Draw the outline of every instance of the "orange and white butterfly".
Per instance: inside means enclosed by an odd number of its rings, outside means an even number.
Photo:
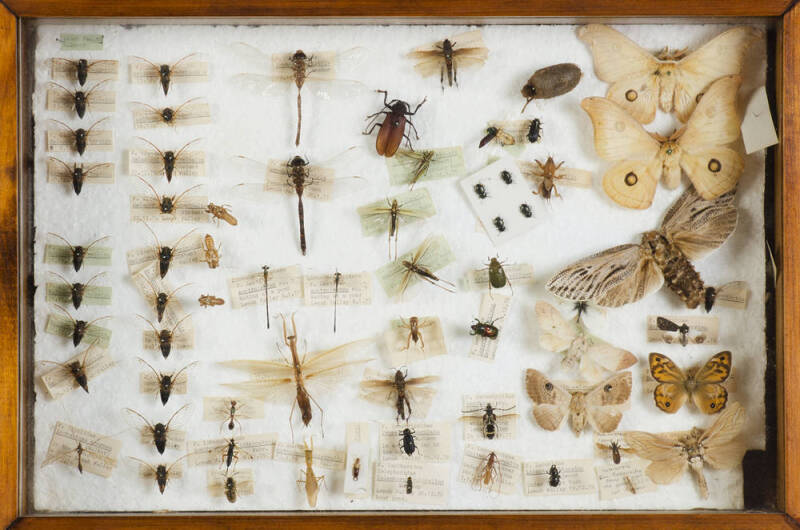
[[[594,142],[597,153],[602,159],[616,163],[603,175],[603,189],[615,203],[628,208],[645,209],[651,205],[658,181],[664,176],[664,185],[671,190],[680,184],[682,171],[688,176],[700,196],[708,201],[736,188],[745,161],[737,151],[725,146],[739,139],[741,120],[735,105],[736,93],[741,81],[740,76],[727,76],[714,82],[703,97],[686,125],[667,138],[647,131],[619,105],[609,99],[594,97],[584,99],[580,105],[589,115],[594,126]]]
[[[679,120],[686,123],[705,90],[717,79],[726,76],[739,74],[742,69],[745,52],[752,41],[760,35],[754,28],[743,26],[735,27],[717,36],[694,52],[687,55],[685,50],[671,51],[666,47],[656,56],[645,50],[619,32],[605,25],[591,24],[578,29],[578,37],[589,45],[593,55],[596,75],[600,79],[611,84],[606,96],[625,110],[638,122],[649,123],[653,121],[657,107],[668,113],[674,109]]]
[[[711,357],[702,367],[696,366],[685,371],[680,369],[671,359],[661,353],[651,353],[649,357],[650,375],[659,383],[653,391],[653,396],[657,407],[667,413],[676,413],[690,397],[699,410],[706,414],[713,414],[721,412],[726,406],[728,399],[728,392],[724,385],[731,373],[732,363],[732,353],[728,351],[722,351]]]
[[[724,411],[708,429],[694,428],[690,431],[673,434],[655,434],[639,431],[635,431],[623,433],[623,439],[636,455],[651,462],[646,469],[647,476],[656,484],[668,484],[676,481],[689,468],[695,476],[703,499],[708,498],[708,488],[703,469],[706,464],[714,469],[729,469],[740,464],[745,451],[745,445],[737,438],[745,421],[745,411],[739,403],[733,403]]]
[[[568,320],[562,316],[555,307],[541,300],[534,305],[540,330],[539,335],[540,346],[546,350],[564,355],[561,365],[566,371],[579,367],[582,378],[591,383],[598,382],[610,373],[626,369],[637,363],[637,358],[629,351],[611,345],[589,333],[580,317],[580,313],[573,320]]]

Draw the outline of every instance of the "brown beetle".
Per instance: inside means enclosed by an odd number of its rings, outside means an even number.
[[[524,112],[528,104],[534,99],[546,99],[556,97],[570,92],[580,81],[582,74],[581,70],[577,65],[570,63],[561,63],[537,70],[528,80],[522,88],[521,93],[526,100],[521,112]]]
[[[413,112],[410,111],[410,105],[404,101],[395,99],[390,102],[387,100],[388,92],[384,90],[376,90],[384,95],[384,109],[365,118],[373,120],[367,125],[368,129],[361,134],[370,135],[374,129],[380,125],[379,131],[376,142],[376,150],[379,155],[389,158],[394,155],[405,137],[408,147],[412,150],[410,138],[406,133],[406,125],[410,126],[414,132],[416,139],[420,139],[413,123],[405,117],[415,115],[419,108],[425,103],[427,98],[417,105]],[[377,120],[385,114],[384,120],[379,124]]]

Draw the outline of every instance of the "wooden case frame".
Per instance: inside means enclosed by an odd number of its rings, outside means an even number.
[[[484,527],[509,528],[532,525],[595,528],[613,526],[617,528],[669,527],[757,528],[800,527],[800,409],[791,406],[800,402],[800,293],[800,6],[793,0],[698,0],[687,2],[666,2],[662,0],[500,0],[495,2],[431,0],[404,1],[352,0],[77,0],[0,0],[0,253],[0,510],[0,523],[4,528],[180,528],[198,525],[241,529],[267,524],[282,528],[440,528]],[[771,247],[777,269],[776,306],[777,512],[595,512],[451,513],[433,512],[358,514],[331,513],[286,515],[254,514],[157,514],[52,516],[31,514],[24,499],[21,477],[26,432],[20,406],[23,398],[22,326],[27,317],[23,303],[33,283],[20,266],[23,218],[19,218],[24,176],[30,171],[31,161],[23,157],[21,97],[21,29],[29,18],[185,17],[268,17],[271,22],[292,18],[372,21],[376,19],[487,22],[510,22],[519,17],[555,17],[581,23],[590,16],[610,20],[637,17],[768,17],[776,24],[774,80],[780,143],[767,161],[774,160],[774,215],[775,237]]]

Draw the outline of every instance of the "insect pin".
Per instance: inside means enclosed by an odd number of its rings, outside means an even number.
[[[188,364],[176,372],[168,373],[163,373],[156,370],[144,359],[137,357],[138,360],[146,365],[152,371],[154,378],[147,384],[145,388],[149,387],[158,391],[162,405],[166,405],[173,391],[177,392],[176,387],[185,385],[187,377],[184,371],[200,363],[195,361]]]
[[[82,303],[86,288],[90,286],[93,281],[99,277],[105,274],[105,272],[99,273],[90,278],[87,282],[83,283],[77,282],[71,283],[68,281],[61,275],[53,271],[48,271],[52,274],[60,278],[69,289],[71,301],[75,309],[79,309]]]
[[[60,121],[52,119],[50,121],[54,122],[70,132],[72,136],[75,150],[78,154],[82,156],[86,150],[91,133],[95,126],[108,119],[107,116],[95,122],[87,129],[82,128],[74,129]]]
[[[186,404],[173,413],[169,420],[165,423],[158,422],[154,424],[149,421],[140,413],[130,408],[126,408],[125,411],[136,415],[145,423],[142,430],[152,441],[159,454],[163,454],[167,445],[170,429],[170,425],[175,416],[187,408],[190,404]]]
[[[217,205],[213,203],[208,203],[206,208],[206,212],[213,216],[215,220],[222,220],[233,226],[238,225],[238,220],[231,214],[229,210],[230,206],[226,205]]]
[[[76,348],[80,344],[89,328],[97,321],[113,318],[110,316],[106,316],[100,317],[89,322],[74,319],[66,309],[58,304],[53,304],[61,311],[72,321],[73,328],[71,334],[73,344]]]
[[[150,147],[156,151],[161,158],[162,161],[164,174],[168,182],[170,183],[176,168],[176,165],[187,148],[191,145],[201,140],[201,138],[197,138],[183,145],[177,152],[172,150],[163,151],[146,139],[142,137],[137,137],[138,139],[143,141],[150,145]]]
[[[201,294],[198,300],[201,307],[207,307],[220,306],[225,304],[224,299],[217,297],[213,295],[209,295]]]
[[[160,330],[159,330],[147,319],[141,315],[136,314],[142,319],[150,325],[155,335],[158,346],[165,360],[169,355],[171,353],[172,343],[175,336],[175,332],[183,322],[185,320],[191,316],[191,314],[187,314],[176,323],[171,330],[165,328]]]
[[[63,237],[57,234],[50,232],[48,234],[62,240],[69,248],[72,255],[72,261],[73,267],[76,272],[80,270],[84,262],[84,259],[88,254],[92,246],[101,241],[110,238],[110,236],[105,236],[97,239],[85,247],[80,245],[73,246]]]
[[[57,83],[51,81],[49,85],[59,88],[64,92],[66,97],[70,100],[79,118],[83,118],[88,107],[91,103],[91,97],[97,89],[109,81],[108,79],[99,82],[86,91],[81,89],[72,91]]]
[[[406,132],[407,126],[412,129],[418,141],[419,136],[413,124],[407,117],[415,115],[421,106],[426,102],[427,98],[420,102],[412,112],[408,103],[397,99],[388,102],[388,92],[384,90],[376,90],[384,95],[384,109],[368,116],[366,120],[371,120],[362,134],[369,135],[376,127],[380,127],[376,142],[376,150],[379,155],[389,158],[393,157],[404,138],[408,147],[413,151],[410,138]],[[381,116],[385,116],[382,122],[378,122]]]
[[[333,332],[336,333],[337,323],[337,316],[338,294],[339,286],[341,279],[342,274],[336,270],[333,277],[334,279],[334,304],[333,327]]]

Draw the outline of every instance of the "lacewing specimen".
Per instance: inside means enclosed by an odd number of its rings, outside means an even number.
[[[201,140],[201,138],[197,138],[188,142],[176,151],[170,150],[163,151],[145,138],[136,136],[136,138],[145,142],[154,150],[155,150],[162,159],[164,174],[168,182],[170,183],[177,165],[180,163],[181,157],[187,148],[191,145]]]
[[[136,76],[150,82],[159,82],[165,96],[168,94],[171,82],[174,78],[191,77],[198,75],[192,69],[191,63],[187,63],[187,60],[197,56],[196,52],[183,57],[177,61],[171,64],[156,64],[142,57],[135,56],[132,57],[147,66],[145,68],[141,68],[136,72]]]
[[[378,201],[358,208],[357,212],[361,218],[362,232],[366,235],[371,235],[382,232],[388,228],[389,259],[392,259],[392,242],[394,238],[394,259],[396,259],[400,225],[415,222],[435,215],[436,210],[429,193],[425,188],[420,190],[411,191],[386,199],[384,203]]]
[[[159,454],[163,454],[166,448],[170,431],[170,425],[175,416],[187,408],[190,404],[186,404],[173,413],[166,423],[158,422],[154,424],[149,421],[141,414],[133,409],[127,408],[125,410],[130,413],[134,414],[140,418],[144,423],[142,430],[152,441]]]
[[[104,80],[93,85],[90,89],[85,91],[81,89],[73,91],[57,83],[50,81],[50,85],[63,91],[63,97],[65,101],[69,101],[76,112],[77,116],[82,119],[86,112],[87,108],[92,107],[92,97],[97,89],[109,81],[110,80]]]
[[[690,186],[668,210],[660,228],[643,234],[641,243],[617,246],[584,259],[559,272],[549,280],[546,286],[549,291],[558,296],[577,301],[590,301],[604,307],[617,307],[634,302],[659,289],[665,283],[691,310],[701,304],[709,312],[718,296],[728,288],[738,287],[738,281],[718,288],[706,287],[690,260],[701,258],[723,244],[737,226],[737,211],[733,203],[735,191],[728,192],[712,200],[705,200]]]
[[[73,344],[76,348],[80,344],[89,328],[95,323],[101,320],[112,318],[111,316],[105,316],[97,318],[89,322],[82,320],[77,320],[71,316],[69,312],[63,307],[57,304],[53,304],[66,315],[72,323],[73,328],[71,334]]]
[[[86,149],[87,145],[89,145],[92,140],[92,132],[95,127],[102,122],[108,119],[107,117],[96,121],[87,129],[82,128],[74,129],[60,121],[52,119],[50,121],[59,125],[70,132],[73,137],[75,151],[82,156]]]
[[[112,163],[104,163],[94,164],[87,166],[83,164],[73,163],[72,167],[58,158],[53,157],[49,157],[48,160],[60,164],[61,168],[59,172],[59,176],[65,177],[71,180],[73,189],[76,195],[80,195],[84,184],[86,180],[93,172],[110,167]]]
[[[150,228],[148,224],[144,223],[147,228],[153,236],[156,242],[156,260],[158,261],[160,278],[164,278],[168,272],[172,260],[178,253],[178,247],[183,240],[195,231],[195,229],[193,229],[177,240],[175,244],[171,247],[161,245],[154,231]]]
[[[308,503],[311,508],[316,507],[318,495],[320,489],[320,485],[324,484],[325,476],[317,476],[314,471],[312,466],[313,462],[313,437],[310,444],[305,444],[304,454],[306,469],[300,472],[304,474],[304,478],[297,480],[298,487],[302,483],[304,486]]]
[[[388,92],[384,90],[376,90],[384,95],[384,109],[365,117],[370,121],[362,134],[370,135],[376,127],[380,127],[376,141],[376,150],[379,155],[389,158],[395,155],[404,138],[409,149],[413,151],[410,138],[406,132],[407,126],[413,130],[416,139],[419,140],[418,132],[407,116],[413,116],[426,101],[427,97],[415,107],[412,113],[410,105],[404,101],[396,99],[388,101]],[[384,117],[382,122],[377,121],[382,117]]]
[[[348,359],[350,354],[366,346],[371,341],[365,340],[351,342],[326,350],[308,353],[301,357],[298,351],[298,338],[294,316],[292,313],[292,334],[288,333],[285,317],[281,315],[283,322],[283,337],[285,346],[290,350],[291,360],[283,359],[274,361],[242,360],[222,362],[220,365],[249,372],[256,377],[249,381],[224,385],[235,389],[254,399],[275,401],[288,398],[292,400],[293,404],[289,419],[291,428],[295,405],[300,411],[302,422],[307,427],[312,419],[312,402],[319,410],[321,415],[324,415],[323,409],[309,391],[307,387],[327,383],[331,384],[343,380],[342,375],[350,368],[367,362],[371,359]]]
[[[63,237],[57,234],[50,232],[48,234],[61,240],[68,246],[72,255],[72,261],[73,267],[76,272],[80,270],[84,262],[84,258],[88,255],[92,246],[99,242],[110,238],[110,236],[105,236],[97,239],[86,246],[78,245],[74,246]]]
[[[96,77],[108,76],[110,78],[117,78],[118,61],[114,60],[96,60],[92,61],[85,59],[80,59],[54,58],[51,59],[53,71],[65,74],[69,73],[80,86],[84,86],[89,76]]]
[[[351,97],[361,92],[365,87],[358,81],[337,79],[337,68],[344,65],[355,66],[362,61],[363,49],[355,48],[340,53],[329,51],[320,51],[307,53],[299,49],[292,53],[266,54],[251,46],[241,42],[233,45],[235,52],[263,71],[265,65],[271,65],[270,75],[246,73],[239,74],[234,77],[238,85],[244,86],[261,95],[283,95],[293,83],[297,89],[297,125],[295,145],[299,145],[300,141],[302,118],[302,95],[304,86],[309,85],[314,94],[328,100],[331,96],[344,97]]]
[[[182,465],[181,461],[189,455],[183,455],[171,463],[170,465],[162,464],[153,465],[140,459],[133,457],[128,457],[140,464],[140,477],[150,480],[155,480],[160,493],[163,495],[166,487],[170,479],[182,477]]]
[[[158,330],[150,321],[141,315],[136,315],[149,324],[153,331],[163,357],[166,359],[171,352],[172,342],[176,331],[180,326],[191,314],[187,314],[176,323],[171,330],[165,328],[165,329]]]
[[[562,63],[546,67],[538,70],[530,77],[521,90],[521,94],[527,100],[520,113],[524,112],[528,104],[534,99],[546,99],[556,97],[570,92],[580,81],[582,74],[581,70],[577,65],[570,63]]]
[[[498,436],[497,416],[516,416],[516,413],[506,414],[501,413],[515,409],[515,406],[503,408],[498,408],[490,403],[487,403],[485,408],[481,408],[464,411],[461,413],[467,417],[476,417],[471,415],[483,413],[482,415],[477,417],[482,423],[483,428],[482,429],[484,437],[488,439],[493,439]],[[501,414],[495,412],[500,410]]]
[[[431,400],[436,390],[425,385],[439,381],[439,376],[426,376],[411,378],[407,378],[407,370],[404,372],[398,369],[390,379],[366,379],[361,382],[361,394],[364,399],[381,403],[389,402],[396,409],[396,421],[404,420],[408,422],[412,413],[411,401]]]
[[[468,32],[462,33],[428,45],[420,47],[411,52],[406,56],[416,60],[415,70],[423,77],[428,77],[439,73],[442,90],[444,90],[446,76],[448,86],[452,87],[454,83],[458,86],[458,69],[476,66],[482,66],[488,58],[488,50],[484,44],[480,29]]]
[[[287,161],[271,159],[266,165],[239,155],[238,159],[247,163],[251,170],[258,168],[266,176],[263,185],[243,184],[238,187],[252,199],[257,197],[253,192],[262,191],[298,196],[298,217],[300,246],[302,254],[306,254],[307,249],[305,225],[305,215],[303,198],[327,201],[341,195],[356,191],[365,185],[366,181],[360,177],[336,177],[336,169],[323,165],[311,165],[308,160],[300,156],[295,156]],[[350,148],[327,162],[331,163],[343,155],[353,153],[354,148]]]
[[[166,405],[173,391],[177,387],[186,385],[187,381],[187,376],[186,371],[200,362],[195,361],[188,364],[176,372],[168,373],[164,373],[156,370],[145,360],[137,357],[138,360],[146,365],[152,372],[152,377],[147,377],[143,386],[143,390],[148,391],[157,391],[159,395],[162,405]]]
[[[69,289],[69,295],[75,309],[79,309],[83,300],[84,295],[89,287],[90,287],[92,282],[99,277],[105,274],[105,272],[99,273],[90,278],[87,282],[83,283],[78,282],[72,283],[68,281],[61,275],[52,271],[48,271],[52,274],[60,278]]]
[[[82,358],[79,362],[77,360],[67,363],[63,363],[51,361],[40,361],[44,364],[50,364],[58,366],[64,371],[73,377],[75,383],[83,389],[87,393],[89,393],[88,384],[88,378],[86,371],[88,357],[95,345],[95,342],[86,349]]]
[[[174,289],[169,293],[164,292],[156,289],[150,280],[145,275],[145,279],[152,291],[155,299],[153,300],[157,315],[157,320],[159,323],[162,321],[167,305],[177,291],[191,284],[189,283],[184,284]]]

